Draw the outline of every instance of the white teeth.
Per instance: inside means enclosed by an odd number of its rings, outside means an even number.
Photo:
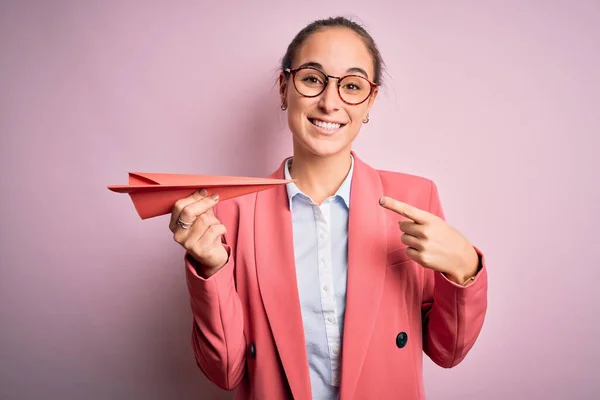
[[[337,123],[333,123],[325,122],[319,120],[313,119],[312,122],[315,125],[324,129],[328,130],[332,130],[339,129],[342,125]]]

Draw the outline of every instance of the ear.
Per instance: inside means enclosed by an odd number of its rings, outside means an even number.
[[[287,93],[288,81],[287,74],[283,72],[281,72],[279,76],[279,89],[280,99],[282,104],[286,102]]]
[[[368,101],[367,110],[367,112],[369,112],[373,106],[376,98],[378,94],[378,88],[375,88]]]

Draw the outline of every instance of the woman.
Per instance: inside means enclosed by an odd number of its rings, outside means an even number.
[[[286,159],[270,177],[296,179],[296,183],[218,203],[218,197],[203,190],[177,202],[173,209],[170,224],[175,240],[186,249],[186,273],[193,313],[193,349],[199,367],[212,382],[227,390],[237,388],[236,398],[245,399],[383,399],[387,398],[424,399],[422,352],[442,367],[453,367],[466,356],[481,330],[487,306],[487,276],[482,254],[445,221],[435,184],[425,178],[373,169],[358,158],[350,148],[363,123],[367,123],[378,92],[383,61],[372,38],[362,27],[342,17],[313,22],[301,31],[287,49],[279,79],[282,111],[286,111],[293,138],[293,157]]]

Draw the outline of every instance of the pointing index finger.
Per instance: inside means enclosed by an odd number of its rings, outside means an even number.
[[[397,200],[390,197],[385,196],[380,199],[380,205],[403,216],[412,220],[418,224],[425,224],[429,219],[430,214],[425,211],[413,206],[403,202]]]

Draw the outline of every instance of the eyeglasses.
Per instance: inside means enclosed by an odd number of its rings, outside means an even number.
[[[323,93],[328,84],[329,79],[337,79],[337,87],[338,93],[343,102],[350,105],[357,105],[362,103],[368,99],[377,85],[364,77],[359,75],[348,75],[341,77],[337,77],[325,74],[324,72],[316,68],[307,66],[295,69],[286,68],[284,71],[291,74],[294,86],[298,93],[305,97],[313,98]]]

